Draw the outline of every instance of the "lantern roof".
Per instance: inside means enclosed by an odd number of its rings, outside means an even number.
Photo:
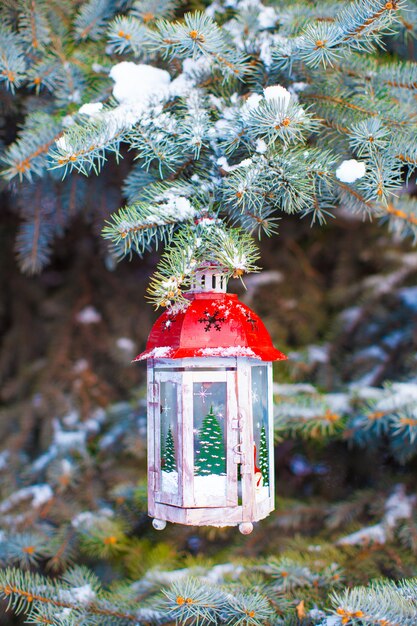
[[[167,310],[156,321],[150,333],[145,350],[136,357],[135,361],[160,358],[175,359],[194,357],[247,357],[267,361],[282,360],[288,358],[273,346],[270,336],[261,319],[247,306],[238,300],[237,295],[218,290],[208,291],[195,290],[184,295],[190,303],[186,308],[174,312]]]

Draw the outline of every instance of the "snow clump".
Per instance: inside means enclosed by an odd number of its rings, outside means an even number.
[[[248,96],[244,105],[247,110],[251,110],[259,106],[260,103],[265,100],[268,101],[278,100],[282,103],[284,110],[288,107],[291,97],[290,92],[284,87],[280,85],[275,85],[267,87],[263,90],[263,94],[253,93]]]
[[[267,101],[276,100],[280,100],[285,108],[287,108],[289,104],[291,96],[290,92],[284,87],[280,85],[276,85],[272,86],[264,88],[264,96]]]
[[[361,178],[365,175],[366,170],[366,166],[364,162],[360,162],[354,159],[343,161],[340,166],[336,170],[336,177],[342,182],[348,183],[352,183]]]
[[[92,602],[96,597],[96,595],[90,584],[86,584],[79,587],[73,587],[70,591],[72,596],[75,601],[86,605]]]
[[[241,167],[247,168],[248,167],[252,164],[252,159],[248,158],[243,160],[239,163],[234,165],[229,165],[229,164],[226,157],[220,157],[217,159],[217,163],[224,171],[229,172],[233,171],[238,168]]]
[[[116,344],[119,349],[125,352],[132,352],[135,348],[135,344],[130,338],[126,337],[121,337],[116,340]]]
[[[382,521],[373,526],[364,527],[358,531],[353,533],[338,540],[337,545],[366,545],[370,543],[376,543],[383,544],[385,543],[400,520],[411,518],[416,502],[416,495],[407,496],[404,484],[397,484],[385,503],[384,514]]]
[[[114,512],[108,508],[102,508],[96,512],[84,511],[77,514],[71,521],[72,527],[78,529],[78,528],[87,529],[91,528],[95,525],[98,524],[104,520],[114,517]]]
[[[263,99],[262,95],[257,93],[253,93],[248,97],[245,103],[245,106],[250,110],[257,107]]]
[[[101,102],[95,102],[93,103],[89,103],[83,104],[80,108],[78,112],[85,115],[89,116],[93,116],[100,112],[101,111],[103,107],[103,103]]]
[[[256,141],[255,149],[257,153],[264,154],[267,150],[267,145],[265,141],[263,139],[259,138]]]
[[[164,219],[174,218],[179,221],[184,221],[188,219],[191,219],[195,216],[196,212],[188,198],[183,196],[179,196],[169,191],[162,196],[156,198],[156,200],[164,201],[159,208],[164,210]],[[158,219],[156,215],[155,222]]]
[[[266,7],[260,4],[260,10],[258,16],[258,22],[260,27],[264,29],[271,28],[275,26],[278,19],[278,15],[274,7]]]
[[[40,508],[50,500],[53,498],[53,492],[50,486],[46,484],[38,484],[27,487],[25,487],[13,493],[0,504],[0,513],[5,513],[23,501],[30,499],[33,508]]]
[[[142,64],[138,64],[128,61],[124,61],[113,66],[110,72],[110,77],[114,80],[113,95],[120,103],[135,103],[135,107],[142,105],[144,108],[148,103],[151,97],[157,96],[161,99],[166,93],[171,80],[169,73],[165,70],[153,66]]]
[[[102,318],[100,314],[95,308],[91,306],[87,306],[77,313],[76,318],[77,322],[81,324],[95,324],[100,322]]]

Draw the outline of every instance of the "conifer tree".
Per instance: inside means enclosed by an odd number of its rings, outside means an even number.
[[[48,263],[55,239],[61,235],[78,212],[107,222],[102,234],[110,243],[108,262],[168,243],[166,253],[151,284],[151,298],[156,306],[170,306],[179,302],[200,260],[218,261],[232,277],[256,270],[257,251],[251,235],[274,234],[281,214],[295,214],[321,224],[341,206],[345,210],[384,220],[395,233],[417,237],[417,211],[411,178],[417,164],[415,97],[417,70],[415,61],[400,61],[382,52],[389,38],[398,49],[416,35],[414,0],[355,0],[341,7],[331,0],[315,3],[300,0],[265,7],[260,0],[216,1],[193,12],[176,0],[168,2],[89,0],[50,4],[23,1],[0,3],[0,76],[6,104],[16,100],[16,122],[24,121],[4,150],[2,177],[9,182],[22,221],[16,244],[19,262],[24,272],[37,273]],[[131,149],[135,162],[121,186],[127,204],[118,208],[104,188],[105,179],[87,181],[69,173],[100,174],[108,162],[122,158]],[[105,210],[89,202],[91,189],[106,201]]]
[[[199,433],[199,448],[197,451],[195,463],[196,467],[196,474],[201,476],[214,474],[223,476],[226,472],[226,461],[222,430],[217,418],[214,413],[212,405],[209,412],[204,418]]]
[[[167,472],[172,472],[176,471],[175,445],[172,430],[170,425],[166,436],[164,452],[164,461],[163,470]]]
[[[265,426],[263,424],[261,431],[260,439],[259,458],[259,467],[261,471],[263,480],[263,486],[269,486],[269,464],[267,443]]]

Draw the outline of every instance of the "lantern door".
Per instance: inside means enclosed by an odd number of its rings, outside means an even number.
[[[255,496],[257,503],[270,498],[274,492],[273,435],[272,385],[272,364],[251,365],[251,406],[253,426],[254,461],[255,481]]]
[[[239,359],[238,364],[238,391],[240,420],[242,426],[241,431],[242,449],[241,481],[243,516],[245,520],[252,520],[261,519],[273,509],[274,493],[274,463],[273,434],[272,388],[272,367],[271,363],[254,362],[253,359]]]
[[[155,381],[158,389],[159,401],[155,407],[156,413],[154,419],[154,454],[156,474],[155,502],[181,506],[183,498],[182,493],[183,473],[182,452],[182,430],[183,426],[182,411],[181,375],[177,372],[161,371],[155,370]]]
[[[236,382],[236,369],[220,367],[206,370],[190,370],[184,373],[183,417],[185,426],[184,431],[184,507],[224,507],[237,506],[238,501],[237,482],[237,467],[234,450],[237,443],[237,431],[235,427],[237,414]]]

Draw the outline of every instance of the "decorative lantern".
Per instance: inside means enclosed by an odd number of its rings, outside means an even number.
[[[195,283],[185,296],[189,303],[187,307],[176,312],[165,311],[152,327],[145,351],[134,360],[148,360],[148,508],[155,529],[162,530],[168,521],[182,524],[220,526],[239,525],[239,531],[246,535],[252,531],[254,522],[266,517],[274,508],[274,461],[272,395],[272,362],[287,358],[273,347],[269,334],[259,317],[233,294],[226,293],[226,277],[219,267],[208,266],[197,273]]]

